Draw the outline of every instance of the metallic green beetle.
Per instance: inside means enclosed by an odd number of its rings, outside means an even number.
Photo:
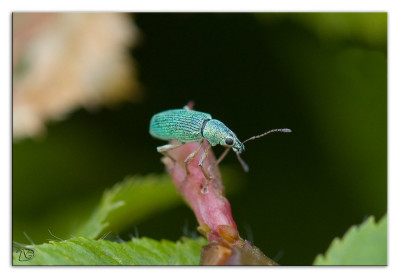
[[[242,143],[237,137],[235,133],[230,130],[225,124],[218,120],[212,118],[210,114],[192,110],[186,106],[182,109],[176,109],[164,111],[154,115],[150,122],[150,134],[154,137],[163,140],[177,140],[178,144],[168,144],[163,146],[157,147],[157,151],[167,156],[172,160],[175,161],[167,152],[181,146],[185,143],[196,142],[202,142],[206,140],[210,143],[205,150],[199,162],[199,165],[206,179],[210,180],[212,177],[207,173],[203,167],[203,163],[206,158],[211,147],[219,144],[227,148],[216,163],[219,164],[231,148],[237,155],[237,157],[246,173],[249,169],[245,162],[241,159],[240,155],[245,149],[244,144],[245,142],[259,138],[273,132],[283,132],[287,133],[292,131],[289,129],[274,129],[259,135],[251,137]],[[184,160],[187,175],[191,174],[189,173],[188,165],[201,149],[202,144]]]

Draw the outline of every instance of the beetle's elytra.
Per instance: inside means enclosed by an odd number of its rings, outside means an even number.
[[[191,110],[185,106],[184,109],[176,109],[164,111],[154,115],[150,122],[150,134],[154,137],[163,140],[175,140],[179,142],[178,144],[168,144],[157,148],[157,151],[165,155],[174,160],[167,152],[180,146],[185,143],[196,142],[201,142],[206,139],[210,144],[206,149],[199,163],[204,175],[208,180],[212,178],[203,167],[203,162],[206,157],[211,146],[219,144],[227,148],[226,150],[217,161],[218,164],[225,156],[230,149],[234,150],[245,171],[248,171],[248,167],[238,155],[244,151],[244,142],[256,139],[266,135],[272,132],[291,132],[291,129],[274,129],[260,135],[254,136],[246,140],[242,143],[237,137],[235,133],[228,128],[225,124],[218,120],[212,118],[210,114],[197,111]],[[202,143],[199,148],[187,157],[185,161],[186,171],[189,176],[188,165],[200,150]]]

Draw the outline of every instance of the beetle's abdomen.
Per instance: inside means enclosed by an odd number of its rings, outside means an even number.
[[[169,110],[155,114],[152,118],[150,122],[150,134],[154,137],[164,140],[175,140],[186,143],[187,142],[197,142],[202,141],[203,137],[201,133],[201,129],[204,121],[212,118],[210,114],[200,112],[191,110],[179,109]]]

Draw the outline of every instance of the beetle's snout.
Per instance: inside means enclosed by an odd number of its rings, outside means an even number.
[[[241,154],[244,150],[245,149],[244,144],[239,141],[237,141],[237,143],[232,147],[234,151],[238,154]]]

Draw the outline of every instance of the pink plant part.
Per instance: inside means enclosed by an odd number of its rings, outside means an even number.
[[[199,223],[198,230],[209,240],[210,244],[203,247],[200,264],[205,265],[276,265],[278,264],[265,255],[255,246],[248,241],[241,238],[238,231],[232,216],[230,204],[225,196],[225,192],[220,173],[212,149],[204,162],[204,167],[213,178],[211,180],[207,180],[198,164],[204,150],[208,146],[208,142],[204,140],[202,148],[195,158],[191,161],[188,167],[191,174],[187,175],[184,160],[194,151],[198,148],[200,143],[189,143],[169,152],[176,162],[165,156],[162,160],[171,176],[176,187],[187,203],[193,210]]]
[[[182,195],[188,204],[193,210],[200,225],[198,229],[210,242],[221,243],[227,245],[240,246],[244,246],[244,240],[240,238],[237,228],[232,216],[230,204],[225,196],[225,191],[218,166],[215,164],[216,160],[211,150],[208,156],[204,162],[204,167],[214,179],[207,180],[198,164],[201,156],[208,144],[207,140],[204,140],[202,148],[195,158],[189,163],[188,168],[191,175],[187,175],[184,161],[188,155],[197,149],[200,143],[188,143],[168,153],[177,161],[174,162],[166,156],[162,160],[171,176],[178,190]]]

